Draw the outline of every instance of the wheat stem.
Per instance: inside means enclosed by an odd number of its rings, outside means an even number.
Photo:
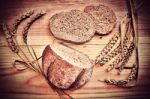
[[[42,70],[40,64],[39,64],[37,56],[33,48],[31,47],[35,58],[36,60],[37,65],[39,69],[39,71],[42,75],[46,75],[44,73],[44,70]]]
[[[19,58],[27,64],[29,68],[36,72],[36,70],[31,64],[27,62],[18,54],[17,54]],[[30,66],[32,67],[29,67]]]
[[[43,13],[41,12],[39,13],[38,13],[30,19],[30,20],[26,25],[24,28],[23,32],[22,35],[23,33],[23,38],[24,42],[26,45],[27,49],[29,52],[33,60],[35,60],[36,57],[36,54],[34,53],[34,56],[32,54],[30,50],[29,45],[27,43],[27,39],[28,31],[30,27],[35,21],[47,13]],[[36,61],[36,65],[40,68],[36,70],[38,70],[38,71],[42,73],[44,70],[41,69],[39,65],[38,61]],[[32,50],[34,52],[33,47]],[[33,57],[35,56],[35,57],[35,58]]]

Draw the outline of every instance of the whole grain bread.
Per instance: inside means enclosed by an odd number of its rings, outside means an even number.
[[[67,12],[61,12],[54,15],[50,18],[50,28],[51,32],[56,38],[64,40],[75,43],[82,43],[88,41],[93,37],[95,32],[94,23],[92,18],[93,17],[88,14],[84,12],[77,10],[71,10]]]
[[[44,68],[47,73],[49,80],[52,84],[58,88],[65,89],[74,88],[78,88],[84,85],[90,78],[92,74],[92,64],[88,56],[80,52],[65,45],[57,43],[54,43],[50,45],[47,45],[43,52],[42,59],[42,64]]]
[[[116,23],[116,21],[117,19],[115,14],[114,11],[107,6],[101,4],[99,5],[90,5],[85,7],[84,12],[85,12],[93,16],[93,18],[95,25],[96,33],[101,34],[107,34],[112,31],[112,30],[114,27]]]

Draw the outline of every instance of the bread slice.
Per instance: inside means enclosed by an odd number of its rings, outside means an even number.
[[[107,6],[103,5],[88,5],[90,6],[86,6],[84,10],[84,12],[85,12],[93,16],[93,21],[94,19],[95,25],[96,33],[101,34],[107,34],[112,31],[112,30],[114,27],[116,23],[116,21],[117,19],[115,14],[114,11]]]
[[[55,44],[47,45],[43,52],[42,59],[42,63],[47,72],[48,77],[50,82],[58,88],[65,89],[74,88],[78,88],[85,84],[90,78],[92,73],[92,64],[88,56],[80,52],[65,45],[58,43],[53,43]]]
[[[91,39],[94,35],[95,31],[94,27],[94,23],[91,16],[84,12],[77,10],[70,10],[72,11],[65,12],[61,12],[54,15],[50,18],[50,29],[52,33],[56,38],[64,40],[75,43],[82,43],[87,41]]]

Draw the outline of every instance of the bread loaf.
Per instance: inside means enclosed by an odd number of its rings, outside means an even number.
[[[90,79],[92,72],[92,64],[88,56],[80,52],[65,45],[57,43],[53,43],[55,44],[47,45],[43,52],[42,59],[42,63],[47,72],[48,78],[51,83],[58,88],[65,89],[74,88],[78,88],[82,86]]]

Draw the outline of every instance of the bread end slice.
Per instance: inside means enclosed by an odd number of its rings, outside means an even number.
[[[113,29],[116,23],[117,18],[116,17],[116,16],[113,10],[107,6],[100,4],[98,5],[90,5],[85,7],[84,12],[85,12],[93,16],[93,18],[95,25],[96,33],[101,34],[106,34],[110,33]]]

